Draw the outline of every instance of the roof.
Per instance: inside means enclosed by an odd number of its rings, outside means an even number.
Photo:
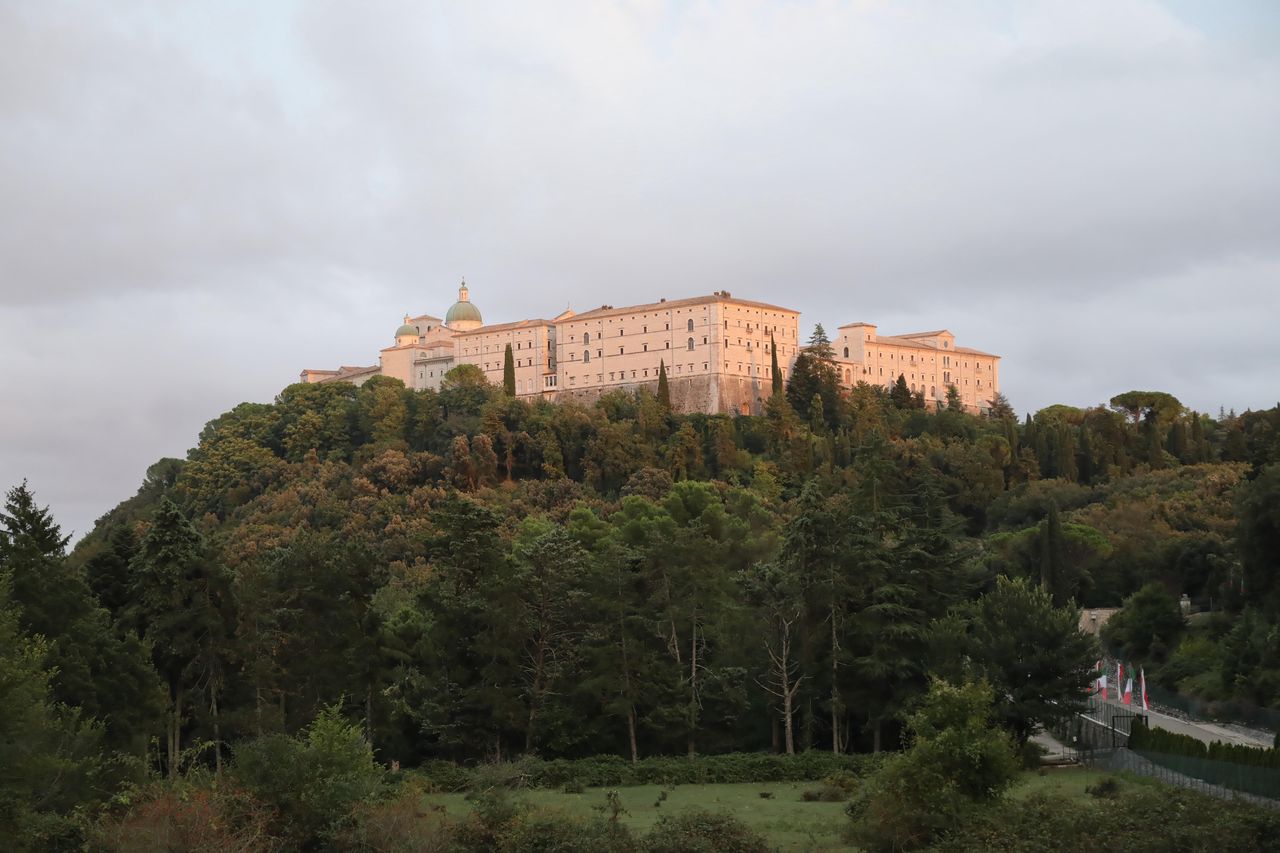
[[[412,322],[423,321],[430,321],[438,324],[440,322],[440,318],[427,314],[425,314],[409,318]]]
[[[483,322],[481,314],[475,304],[468,301],[459,300],[450,307],[445,318],[445,323],[448,324],[460,321],[468,321]]]
[[[771,304],[716,294],[664,301],[615,308],[611,306],[605,306],[578,314],[559,322],[575,322],[580,320],[650,311],[724,302],[799,315],[797,310]]]
[[[906,338],[934,337],[942,334],[954,336],[949,330],[942,329],[923,332],[909,333],[898,335],[895,337]]]
[[[528,327],[547,326],[552,325],[552,321],[541,319],[527,319],[513,322],[481,326],[474,329],[456,332],[454,337],[463,337],[487,333],[505,331]]]
[[[317,380],[317,384],[334,381],[343,381],[359,376],[380,373],[380,366],[360,367],[343,365],[337,371],[326,371],[303,371],[317,374],[322,373],[327,374],[324,378]]]
[[[857,327],[866,327],[877,328],[877,324],[858,321],[860,322],[848,323],[838,327],[838,329]]]
[[[395,337],[408,336],[419,337],[419,330],[414,326],[406,323],[400,326],[395,333]]]
[[[959,353],[984,356],[994,358],[1001,358],[1001,356],[968,347],[955,347],[953,351]]]

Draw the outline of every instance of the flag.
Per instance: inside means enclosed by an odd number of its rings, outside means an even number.
[[[1132,702],[1133,678],[1130,676],[1125,684],[1122,703],[1129,706]]]
[[[1140,686],[1142,705],[1143,711],[1149,711],[1149,703],[1145,680],[1145,674],[1144,669],[1140,668]]]
[[[1122,698],[1121,692],[1123,683],[1123,667],[1121,663],[1117,661],[1117,672],[1115,684],[1117,695],[1117,701]]]

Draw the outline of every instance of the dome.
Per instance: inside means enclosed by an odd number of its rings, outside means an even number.
[[[398,328],[395,334],[397,338],[404,336],[418,337],[419,335],[418,329],[414,326],[406,323]]]
[[[459,289],[458,300],[449,309],[445,318],[445,325],[454,330],[469,330],[483,325],[483,320],[480,312],[476,306],[469,301],[469,292],[464,282]]]

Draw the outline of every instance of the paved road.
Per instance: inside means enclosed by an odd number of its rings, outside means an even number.
[[[1260,732],[1249,731],[1233,726],[1226,726],[1204,722],[1193,722],[1152,710],[1146,712],[1151,726],[1194,737],[1206,743],[1217,741],[1240,744],[1256,747],[1271,747],[1273,736]],[[1106,705],[1143,714],[1140,705],[1125,706],[1108,698]]]

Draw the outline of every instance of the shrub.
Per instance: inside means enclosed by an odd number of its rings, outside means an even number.
[[[699,810],[692,810],[675,817],[663,817],[643,840],[639,849],[645,853],[768,853],[769,848],[763,837],[733,817]]]
[[[143,790],[123,815],[103,819],[91,832],[95,848],[121,853],[149,853],[156,850],[180,850],[189,853],[251,853],[284,849],[283,841],[272,834],[270,812],[245,790],[232,784],[204,787],[183,782],[175,785],[163,784]]]
[[[1024,769],[1029,770],[1034,770],[1040,767],[1042,758],[1046,754],[1046,750],[1039,744],[1029,740],[1020,746],[1018,757],[1020,766]]]
[[[561,792],[567,794],[582,794],[586,787],[580,779],[575,778],[567,781],[561,786]]]
[[[854,840],[866,849],[899,851],[920,848],[962,822],[975,807],[998,798],[1015,778],[1017,768],[1012,741],[991,722],[992,691],[984,682],[957,687],[937,680],[931,686],[921,708],[908,722],[915,741],[908,751],[895,757],[868,782],[868,796],[856,798],[847,811],[855,820],[851,835]]]
[[[299,846],[315,845],[338,829],[358,803],[371,800],[381,792],[382,770],[373,759],[372,752],[358,727],[345,722],[336,707],[324,710],[302,735],[296,738],[279,734],[267,735],[244,743],[235,750],[232,776],[256,798],[276,810],[278,832]]]
[[[393,796],[383,801],[359,803],[353,811],[350,826],[337,833],[335,837],[339,849],[357,851],[377,851],[381,853],[444,853],[453,849],[454,830],[441,807],[425,805],[424,795],[429,793],[428,786],[420,779],[407,778],[398,788]]]
[[[1087,786],[1085,790],[1094,798],[1103,799],[1115,799],[1119,796],[1120,790],[1120,784],[1118,780],[1113,777],[1108,776],[1091,786]]]

